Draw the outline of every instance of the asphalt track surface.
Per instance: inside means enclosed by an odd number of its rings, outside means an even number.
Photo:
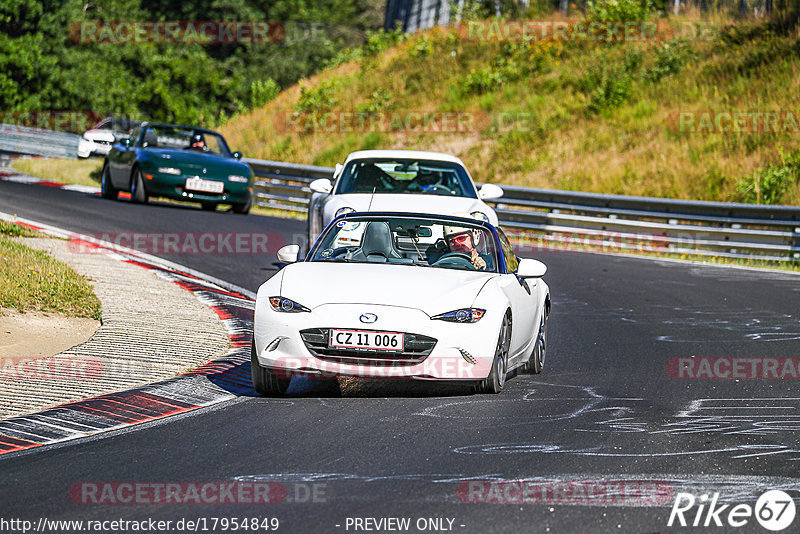
[[[419,518],[449,518],[454,532],[665,532],[675,493],[719,494],[719,502],[753,504],[764,491],[779,488],[800,499],[800,392],[797,380],[680,380],[669,377],[666,363],[673,357],[771,358],[800,356],[800,276],[584,253],[542,252],[535,256],[546,263],[553,304],[544,374],[513,377],[500,395],[476,395],[431,384],[357,381],[341,388],[306,385],[285,399],[266,399],[245,395],[222,405],[94,437],[0,457],[0,514],[2,518],[83,520],[278,517],[281,532],[356,532],[354,518],[410,517],[410,532],[433,531],[416,529]],[[143,206],[39,186],[0,182],[0,210],[77,232],[277,232],[288,241],[303,231],[303,222],[264,217],[202,212],[194,207],[163,204]],[[287,490],[287,499],[278,504],[80,504],[70,499],[69,488],[80,482],[234,482],[278,482]],[[274,255],[171,254],[164,257],[251,290],[276,271]],[[554,492],[520,503],[511,489],[504,503],[474,503],[478,496],[462,491],[465,481],[539,481]],[[645,484],[645,497],[611,495],[621,481]],[[736,532],[767,532],[753,518]],[[316,483],[317,502],[305,498]],[[697,507],[685,516],[692,522]]]

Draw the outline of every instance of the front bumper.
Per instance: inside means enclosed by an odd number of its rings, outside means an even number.
[[[273,311],[267,299],[258,296],[254,328],[258,362],[279,375],[299,374],[377,378],[407,378],[423,380],[449,380],[464,381],[481,380],[489,374],[497,342],[497,329],[492,316],[501,314],[488,312],[478,323],[464,324],[433,320],[421,310],[391,306],[371,305],[331,304],[319,306],[310,312],[286,313]],[[330,328],[390,332],[401,332],[405,334],[405,346],[402,352],[373,350],[328,348],[326,336]],[[374,324],[364,324],[359,321],[360,315],[365,312],[374,313],[380,318]]]
[[[224,183],[223,193],[211,193],[187,190],[185,188],[186,180],[195,177],[195,175],[171,175],[145,169],[145,185],[148,195],[164,197],[179,200],[202,202],[214,202],[230,204],[246,204],[252,196],[252,183],[236,183],[228,181],[224,178],[212,176],[201,176],[206,180],[220,181]]]
[[[83,138],[80,138],[78,144],[77,153],[78,157],[86,158],[93,154],[106,155],[110,152],[112,145],[110,142],[94,141]]]

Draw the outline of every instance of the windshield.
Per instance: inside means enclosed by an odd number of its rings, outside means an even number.
[[[403,194],[412,193],[477,198],[474,188],[466,171],[462,166],[451,162],[405,159],[357,159],[347,164],[337,185],[336,194],[357,193],[371,193],[382,194],[386,193]]]
[[[493,232],[475,223],[445,221],[421,218],[385,217],[364,217],[339,221],[322,236],[310,261],[337,261],[342,262],[404,264],[440,268],[475,271],[498,272],[497,248]]]
[[[203,130],[161,125],[148,125],[141,140],[141,147],[189,150],[230,157],[232,156],[224,139],[221,135]]]

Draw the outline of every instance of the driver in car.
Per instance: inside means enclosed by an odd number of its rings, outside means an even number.
[[[485,259],[481,257],[477,249],[480,242],[481,234],[479,230],[472,229],[460,226],[448,226],[444,226],[444,233],[447,244],[453,253],[460,253],[468,255],[473,266],[478,270],[486,270],[487,264]]]
[[[190,148],[194,150],[206,150],[206,146],[204,138],[201,133],[195,133],[192,135]]]

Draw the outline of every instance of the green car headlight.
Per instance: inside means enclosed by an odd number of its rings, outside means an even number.
[[[231,182],[240,183],[246,183],[249,181],[248,177],[239,175],[229,175],[227,179]]]
[[[180,169],[172,167],[160,167],[159,169],[158,167],[158,172],[163,174],[180,175],[181,173]]]

